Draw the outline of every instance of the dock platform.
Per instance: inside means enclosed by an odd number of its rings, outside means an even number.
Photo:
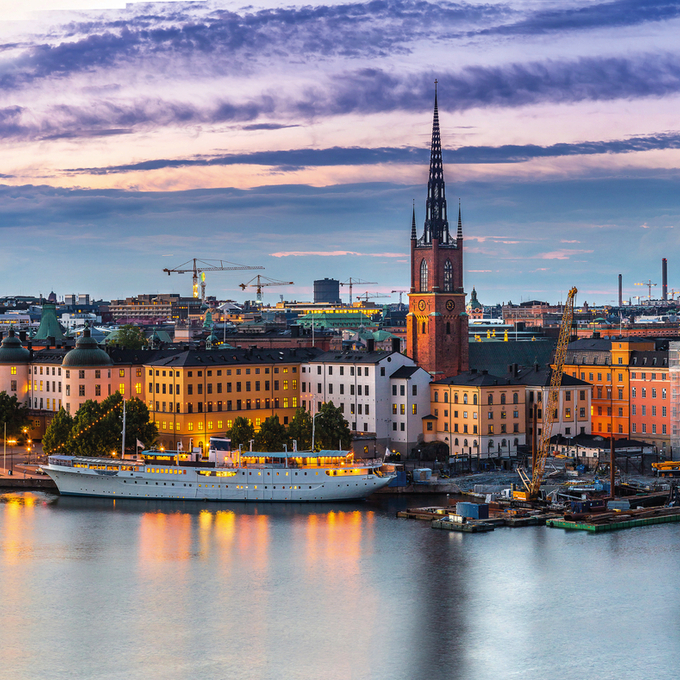
[[[438,519],[432,521],[431,526],[432,528],[467,533],[473,533],[493,531],[495,528],[494,524],[484,521],[471,521],[463,523],[453,522],[449,520]]]
[[[622,513],[616,517],[609,516],[601,518],[593,517],[589,520],[579,521],[572,521],[561,519],[549,519],[546,523],[548,527],[569,530],[576,530],[594,532],[603,532],[676,522],[680,522],[680,508],[660,508],[651,512],[647,510],[642,517],[631,513]]]

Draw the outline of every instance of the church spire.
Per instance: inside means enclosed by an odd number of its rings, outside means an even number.
[[[457,237],[457,241],[462,241],[463,237],[462,224],[461,213],[461,209],[460,198],[459,201],[458,223]]]
[[[411,239],[416,241],[417,237],[416,225],[415,208],[415,200],[413,200],[413,211],[412,216],[411,235]]]
[[[429,242],[436,237],[442,243],[448,243],[449,229],[447,214],[441,145],[441,139],[438,110],[438,103],[437,80],[435,80],[435,93],[430,165],[428,184],[428,193],[426,205],[425,236],[425,241]]]

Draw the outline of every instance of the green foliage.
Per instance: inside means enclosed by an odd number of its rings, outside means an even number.
[[[245,450],[249,448],[249,441],[255,437],[254,428],[247,418],[243,417],[236,417],[233,424],[232,428],[228,431],[227,435],[231,440],[231,445],[232,449],[238,449],[239,445],[242,445]]]
[[[286,427],[280,423],[278,415],[274,415],[267,418],[261,426],[259,432],[255,435],[254,450],[259,451],[283,451],[288,438],[287,435]]]
[[[10,396],[4,391],[0,393],[0,438],[4,432],[3,422],[7,424],[7,436],[17,437],[21,435],[22,428],[30,426],[30,420],[28,414],[28,408],[22,405],[15,395]]]
[[[69,439],[73,428],[73,419],[70,414],[62,408],[52,420],[45,433],[42,440],[43,451],[48,454],[58,453],[62,453],[66,454],[70,453]]]
[[[323,404],[315,418],[315,450],[330,449],[336,449],[340,443],[343,449],[349,449],[351,442],[351,432],[349,429],[348,424],[339,408],[335,407],[332,401]]]
[[[289,450],[293,451],[293,440],[297,441],[297,448],[299,451],[310,450],[311,446],[311,440],[312,424],[310,414],[302,408],[298,408],[293,418],[290,423],[288,428]]]
[[[124,324],[118,331],[114,337],[114,342],[121,347],[127,349],[140,349],[147,346],[148,342],[143,332],[140,327],[130,324]]]
[[[47,431],[43,440],[43,447],[47,453],[51,453],[57,450],[74,455],[100,457],[120,453],[122,442],[123,397],[117,392],[100,403],[90,399],[82,405],[73,418],[62,409],[55,417]],[[149,421],[149,412],[147,406],[139,399],[133,398],[126,401],[126,431],[125,448],[126,452],[134,452],[137,438],[148,447],[157,440],[158,432],[156,424]]]

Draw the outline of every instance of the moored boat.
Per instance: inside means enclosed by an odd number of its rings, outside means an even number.
[[[228,439],[211,438],[207,460],[198,449],[191,452],[150,450],[142,452],[136,459],[104,458],[90,458],[68,455],[51,455],[42,469],[53,479],[62,495],[183,500],[311,502],[361,499],[389,484],[393,476],[380,471],[380,462],[354,460],[352,452],[335,450],[279,452],[246,452],[231,450]]]

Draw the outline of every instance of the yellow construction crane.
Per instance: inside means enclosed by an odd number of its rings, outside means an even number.
[[[249,287],[256,287],[256,301],[258,304],[262,304],[262,287],[273,286],[294,285],[294,282],[290,281],[281,281],[258,275],[246,283],[239,284],[243,291],[244,290]]]
[[[192,294],[195,299],[199,299],[199,277],[200,279],[200,299],[205,302],[205,272],[210,271],[235,271],[264,269],[264,266],[251,266],[243,265],[221,260],[202,260],[197,258],[193,258],[175,268],[165,268],[162,270],[170,275],[172,273],[193,273],[193,287]],[[188,265],[193,265],[189,268],[183,268]]]
[[[568,294],[560,327],[560,331],[555,353],[547,404],[543,410],[542,425],[539,443],[532,460],[532,473],[530,478],[525,470],[519,469],[518,471],[525,487],[523,491],[513,491],[514,500],[533,501],[538,498],[546,462],[550,449],[550,441],[558,403],[559,391],[561,385],[566,354],[572,327],[574,308],[574,299],[578,291],[574,286]]]

